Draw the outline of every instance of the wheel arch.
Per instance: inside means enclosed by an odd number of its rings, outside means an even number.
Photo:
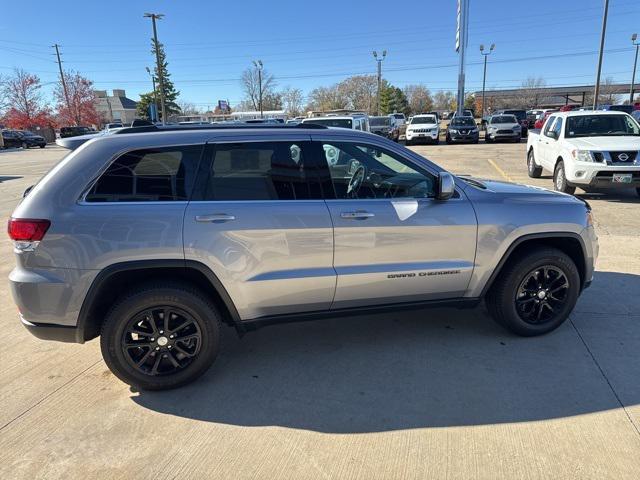
[[[123,262],[111,265],[100,272],[93,281],[82,305],[78,319],[76,334],[78,343],[83,343],[99,336],[100,329],[109,308],[123,292],[138,285],[160,277],[182,282],[195,287],[214,302],[221,312],[223,321],[228,324],[239,328],[240,317],[230,296],[213,271],[205,265],[196,261],[174,260],[144,260],[140,261]]]
[[[516,259],[531,248],[536,246],[556,248],[569,256],[575,264],[579,272],[581,284],[581,289],[585,287],[587,267],[586,263],[587,259],[586,249],[583,239],[578,234],[571,232],[549,232],[545,233],[526,235],[517,239],[512,243],[504,254],[488,280],[481,293],[481,297],[484,297],[494,284],[496,279],[507,264]]]

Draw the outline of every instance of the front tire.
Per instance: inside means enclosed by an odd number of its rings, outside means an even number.
[[[557,164],[555,169],[553,178],[554,182],[554,190],[564,193],[570,194],[574,194],[576,187],[569,185],[566,178],[566,174],[564,164],[561,159]]]
[[[129,292],[120,298],[108,313],[102,327],[100,342],[103,357],[110,370],[125,383],[144,390],[163,390],[179,387],[196,379],[210,367],[218,354],[220,342],[220,315],[214,305],[196,289],[179,283],[147,284]]]
[[[535,158],[533,148],[531,148],[528,153],[527,158],[528,175],[532,178],[540,178],[543,169],[535,163]]]
[[[554,248],[538,247],[519,257],[505,266],[486,297],[486,305],[493,319],[502,326],[515,334],[523,336],[535,336],[547,333],[557,328],[566,320],[576,304],[580,291],[580,277],[576,266],[571,258],[563,252]]]

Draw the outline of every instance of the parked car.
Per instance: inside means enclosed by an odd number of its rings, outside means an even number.
[[[472,110],[468,109],[464,109],[461,116],[474,118],[474,114]],[[457,115],[457,111],[454,111],[451,117],[452,118],[454,118],[459,115]]]
[[[544,116],[544,110],[542,109],[534,109],[526,112],[527,124],[528,129],[531,129],[535,127],[535,123],[536,121]]]
[[[521,127],[521,138],[527,137],[528,133],[528,122],[527,117],[526,110],[520,109],[507,109],[503,110],[499,110],[492,115],[514,115],[517,119],[518,122]]]
[[[599,110],[610,111],[617,111],[626,113],[630,114],[632,113],[634,109],[633,105],[628,104],[630,105],[604,105],[600,106]]]
[[[413,142],[420,141],[429,142],[435,144],[439,144],[439,122],[435,115],[427,114],[422,114],[418,115],[414,115],[407,127],[405,135],[407,145],[411,145]]]
[[[370,131],[369,118],[364,115],[359,115],[339,116],[314,117],[306,118],[301,121],[302,124],[307,124],[311,123],[324,126],[331,127],[345,128],[350,129],[364,131]]]
[[[568,318],[581,292],[591,283],[598,247],[589,206],[577,198],[543,189],[452,175],[409,149],[376,136],[345,128],[311,128],[300,126],[205,127],[137,127],[94,138],[62,159],[18,205],[7,224],[17,263],[8,278],[22,324],[38,338],[84,343],[98,336],[105,363],[118,378],[140,389],[166,389],[186,384],[205,372],[219,353],[223,323],[242,333],[273,323],[377,311],[386,312],[437,305],[474,306],[484,299],[492,316],[500,325],[521,336],[536,336],[555,330]],[[327,145],[340,153],[336,163],[325,155]]]
[[[6,129],[7,130],[2,130],[2,134],[4,146],[4,148],[17,148],[22,147],[22,139],[18,132],[14,130]]]
[[[25,148],[36,147],[45,148],[47,142],[43,136],[37,135],[30,131],[22,130],[17,131],[19,136],[22,141],[22,147]]]
[[[390,115],[386,116],[375,116],[369,117],[369,124],[371,133],[377,134],[397,142],[399,139],[400,129],[396,123],[396,119],[394,115]]]
[[[395,124],[399,127],[405,125],[407,121],[404,113],[394,113],[390,115],[395,119]]]
[[[520,142],[521,136],[521,124],[515,116],[511,114],[496,114],[488,117],[486,125],[485,142],[489,143],[503,140],[516,142],[516,143]]]
[[[454,117],[448,125],[446,132],[446,143],[449,144],[459,142],[464,142],[479,143],[479,132],[475,120],[470,117]]]
[[[71,137],[95,133],[95,131],[93,128],[85,126],[69,126],[65,127],[60,127],[60,137],[63,138]]]
[[[640,196],[640,125],[627,113],[612,111],[575,111],[573,112],[558,112],[549,117],[542,132],[532,134],[527,143],[527,161],[529,176],[538,178],[544,169],[554,174],[554,189],[564,193],[573,194],[577,186],[586,189],[592,187],[614,189],[634,187]]]
[[[559,111],[560,110],[548,110],[546,111],[545,111],[542,117],[537,120],[536,121],[534,127],[536,129],[540,130],[543,126],[548,117],[552,114]]]

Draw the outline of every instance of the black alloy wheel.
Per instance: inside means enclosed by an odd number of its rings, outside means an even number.
[[[553,320],[558,311],[563,309],[567,300],[570,284],[564,272],[555,266],[547,265],[535,269],[528,273],[520,284],[515,297],[516,310],[521,319],[527,323],[540,325]]]

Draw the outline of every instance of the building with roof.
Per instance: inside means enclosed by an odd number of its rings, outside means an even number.
[[[594,84],[586,85],[551,87],[543,87],[485,90],[487,108],[523,107],[528,108],[557,108],[565,105],[582,106],[587,106],[594,93]],[[609,84],[601,83],[600,98],[609,98],[613,100],[619,98],[629,99],[631,84]],[[476,112],[481,110],[482,91],[476,91],[474,94],[477,105]],[[606,103],[615,103],[615,101],[607,101]],[[634,89],[634,95],[638,90]]]
[[[106,90],[98,90],[94,91],[96,98],[96,108],[101,118],[103,123],[110,123],[120,121],[124,124],[131,123],[134,119],[138,118],[137,111],[137,102],[127,97],[124,89],[113,89],[111,97]]]

